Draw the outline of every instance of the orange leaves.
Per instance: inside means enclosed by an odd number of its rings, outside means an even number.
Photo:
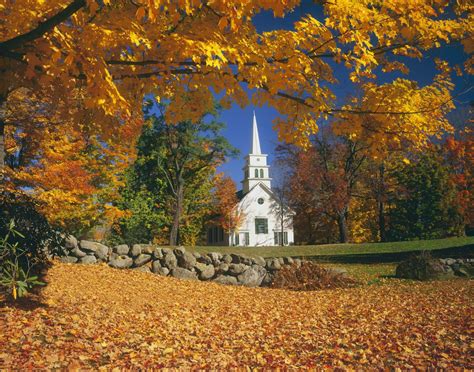
[[[43,306],[27,310],[0,306],[0,338],[2,367],[9,369],[45,369],[74,367],[82,369],[128,369],[165,367],[179,369],[229,369],[243,367],[273,369],[322,368],[433,369],[437,368],[458,369],[473,367],[469,352],[472,335],[468,332],[473,284],[467,280],[421,283],[390,280],[382,284],[350,289],[340,289],[315,292],[294,292],[283,290],[223,286],[211,283],[185,281],[126,270],[122,271],[100,266],[55,264],[48,274],[49,285],[44,290]]]
[[[216,200],[215,210],[219,215],[217,222],[225,231],[235,231],[242,223],[244,218],[244,214],[238,207],[237,189],[233,180],[229,177],[225,177],[221,174],[218,174],[215,178],[215,184],[214,197]]]

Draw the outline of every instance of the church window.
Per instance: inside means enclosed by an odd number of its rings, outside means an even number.
[[[263,169],[260,169],[260,178],[264,178],[264,173]]]
[[[207,235],[208,244],[209,243],[213,243],[212,238],[212,228],[208,228]]]
[[[258,178],[259,176],[258,169],[255,169],[255,178]]]
[[[260,198],[257,200],[258,204],[262,205],[264,203],[264,199],[262,198]]]
[[[268,219],[264,218],[255,218],[255,230],[256,234],[267,234],[268,232]]]
[[[274,232],[274,239],[275,245],[281,245],[282,239],[282,233],[280,232]],[[283,233],[283,245],[288,245],[288,233],[289,232],[285,231]]]
[[[245,232],[245,246],[249,246],[250,244],[250,236],[249,232]]]

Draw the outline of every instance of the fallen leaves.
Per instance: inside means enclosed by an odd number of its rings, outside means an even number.
[[[374,286],[313,292],[293,292],[284,290],[223,286],[212,283],[180,280],[127,270],[121,271],[102,266],[69,265],[57,263],[48,274],[49,285],[44,289],[44,303],[29,311],[4,305],[0,310],[0,368],[10,369],[67,368],[109,369],[113,367],[135,368],[166,367],[197,368],[264,367],[311,367],[434,368],[474,368],[469,352],[473,340],[472,313],[473,283],[467,280],[421,283],[393,280]]]

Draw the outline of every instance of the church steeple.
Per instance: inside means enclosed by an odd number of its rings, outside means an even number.
[[[253,116],[252,143],[251,152],[245,158],[246,162],[244,168],[244,180],[242,181],[243,187],[243,192],[246,193],[256,185],[256,184],[261,183],[265,185],[269,188],[271,188],[271,179],[269,175],[269,167],[267,164],[267,155],[261,153],[261,149],[256,117],[254,110]]]
[[[261,150],[260,145],[259,136],[255,111],[253,113],[253,126],[252,141],[252,145],[251,154],[255,155],[259,155],[261,154]]]

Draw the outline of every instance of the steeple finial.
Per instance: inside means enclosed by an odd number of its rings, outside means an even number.
[[[261,153],[260,143],[259,138],[257,123],[255,112],[255,109],[253,112],[253,126],[252,145],[251,154],[258,155],[262,154]]]

